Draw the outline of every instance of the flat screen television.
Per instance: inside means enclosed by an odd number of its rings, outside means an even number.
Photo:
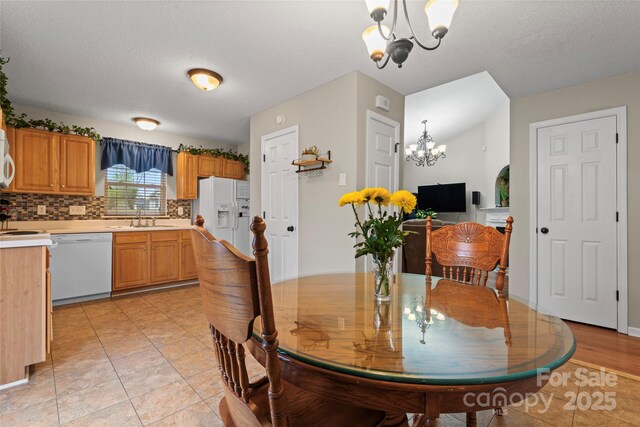
[[[466,183],[454,183],[450,184],[445,184],[418,186],[418,205],[419,209],[432,209],[438,212],[466,212]]]

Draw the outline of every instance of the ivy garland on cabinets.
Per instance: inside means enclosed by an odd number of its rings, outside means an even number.
[[[249,156],[247,155],[238,153],[230,149],[227,150],[214,148],[215,149],[209,149],[201,147],[187,146],[180,144],[177,151],[180,152],[186,152],[190,154],[197,155],[206,155],[216,157],[222,157],[226,159],[243,162],[245,173],[249,174]]]
[[[7,84],[8,80],[6,75],[3,70],[3,66],[10,61],[0,56],[0,105],[2,108],[7,125],[16,129],[23,128],[32,128],[39,129],[67,134],[74,134],[90,138],[97,142],[101,140],[101,136],[97,133],[93,127],[82,127],[74,125],[67,125],[63,122],[57,123],[47,118],[43,119],[29,119],[25,113],[16,116],[11,102],[7,96]]]

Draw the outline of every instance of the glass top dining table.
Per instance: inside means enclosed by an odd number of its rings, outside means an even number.
[[[429,281],[425,275],[403,274],[396,276],[391,302],[377,302],[373,294],[373,276],[366,273],[337,273],[302,277],[272,284],[273,307],[279,343],[279,352],[304,363],[354,376],[393,382],[434,385],[462,385],[500,383],[534,377],[540,369],[552,370],[567,362],[576,349],[573,333],[564,322],[540,307],[519,298],[500,296],[492,287],[466,285],[433,276]],[[260,341],[261,322],[257,319],[254,325],[254,338]]]

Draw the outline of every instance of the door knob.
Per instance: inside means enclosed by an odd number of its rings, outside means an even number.
[[[549,231],[549,229],[545,227],[542,227],[544,228],[540,228],[542,229],[540,230],[542,234],[547,234]]]
[[[288,226],[287,229],[287,231],[292,232],[294,231],[294,227],[292,226]]]

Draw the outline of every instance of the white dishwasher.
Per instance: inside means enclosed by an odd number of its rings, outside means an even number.
[[[51,258],[51,289],[53,305],[57,305],[108,297],[111,293],[112,255],[112,233],[84,233],[82,234],[62,234],[50,235],[53,243],[50,248]]]

